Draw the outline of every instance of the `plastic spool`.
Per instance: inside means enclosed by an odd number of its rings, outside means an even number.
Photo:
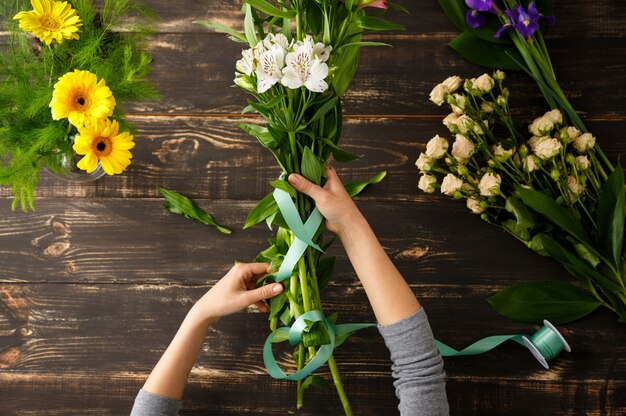
[[[522,338],[525,345],[531,352],[533,355],[545,369],[549,369],[548,363],[546,359],[532,342],[524,335]],[[563,345],[563,349],[568,352],[571,352],[571,348],[560,332],[547,320],[542,321],[546,327],[550,329],[553,333],[557,335]]]

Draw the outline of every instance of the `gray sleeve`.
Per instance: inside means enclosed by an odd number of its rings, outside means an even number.
[[[400,401],[399,408],[401,416],[412,416],[449,415],[449,409],[445,388],[445,373],[443,369],[443,360],[435,345],[434,338],[425,311],[421,309],[414,314],[397,323],[391,325],[378,327],[391,354],[392,366],[392,372],[396,394]]]
[[[131,412],[131,416],[174,416],[178,414],[178,412],[182,406],[182,401],[176,400],[148,392],[142,389],[137,395]]]

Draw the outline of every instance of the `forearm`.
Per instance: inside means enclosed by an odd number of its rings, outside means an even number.
[[[380,325],[388,325],[398,322],[419,310],[420,306],[411,289],[385,252],[366,220],[362,216],[354,220],[353,224],[342,232],[339,237],[354,268],[364,288],[377,319]]]
[[[199,353],[209,327],[214,321],[203,317],[195,307],[190,310],[174,338],[146,381],[142,390],[162,396],[178,400],[182,398],[187,380]]]

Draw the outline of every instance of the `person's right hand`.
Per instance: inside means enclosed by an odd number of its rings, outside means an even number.
[[[341,237],[349,230],[365,222],[366,221],[345,189],[336,172],[331,166],[327,166],[327,181],[323,188],[318,186],[302,176],[297,174],[291,174],[288,178],[288,182],[297,190],[309,196],[314,200],[319,211],[326,218],[326,228]]]

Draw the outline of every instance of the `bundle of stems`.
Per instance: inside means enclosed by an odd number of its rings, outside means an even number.
[[[263,124],[243,123],[239,126],[273,154],[282,171],[279,179],[271,182],[272,186],[289,194],[302,222],[306,222],[315,208],[313,201],[290,186],[284,179],[291,173],[297,173],[319,185],[324,185],[325,167],[330,156],[341,163],[359,158],[338,146],[342,130],[342,97],[354,75],[362,46],[384,46],[379,42],[363,41],[362,37],[367,31],[402,30],[402,26],[366,14],[367,7],[382,12],[388,7],[406,12],[402,7],[385,1],[359,0],[295,0],[273,3],[262,0],[244,0],[244,33],[214,22],[195,22],[211,29],[227,33],[231,39],[244,45],[241,59],[237,62],[235,84],[253,97],[243,113],[256,111],[265,119]],[[288,279],[282,281],[286,290],[270,302],[270,330],[275,331],[280,324],[290,327],[299,316],[310,311],[324,311],[320,293],[331,278],[335,259],[312,247],[307,247]],[[287,224],[271,192],[249,213],[244,229],[264,221],[271,227],[277,225],[277,231],[268,248],[260,253],[256,260],[270,263],[272,269],[278,269],[297,237]],[[315,356],[319,346],[329,343],[327,328],[319,322],[306,329],[293,354],[295,369],[299,371]],[[334,358],[331,354],[327,362],[345,414],[351,415],[352,411]],[[322,388],[327,383],[316,374],[298,382],[297,407],[302,407],[304,392],[311,384]],[[368,184],[381,181],[385,174],[381,172],[369,181],[346,185],[353,197]],[[323,226],[311,238],[324,251],[333,241],[324,241]],[[336,339],[336,346],[340,345],[349,335]],[[337,318],[335,314],[325,318],[333,324]],[[274,341],[283,341],[277,336]]]

